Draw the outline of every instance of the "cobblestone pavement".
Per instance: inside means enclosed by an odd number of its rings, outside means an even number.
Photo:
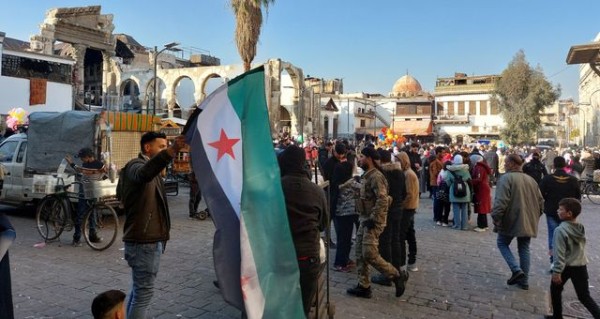
[[[530,289],[526,291],[505,284],[510,273],[495,244],[496,235],[491,232],[458,231],[437,226],[432,221],[431,200],[423,197],[416,219],[418,246],[418,272],[412,272],[404,296],[396,298],[391,287],[374,286],[373,299],[358,299],[345,294],[346,289],[357,283],[356,273],[330,272],[330,296],[336,308],[336,318],[540,318],[547,312],[549,281],[545,216],[540,219],[539,238],[532,240],[531,249],[532,255]],[[17,318],[90,318],[90,303],[96,294],[109,289],[129,290],[130,271],[123,258],[123,245],[120,239],[106,251],[96,252],[85,246],[77,248],[70,246],[72,232],[63,234],[60,242],[50,243],[40,249],[33,246],[41,241],[35,227],[33,213],[4,207],[16,228],[17,240],[10,250],[14,304]],[[169,198],[172,212],[172,224],[171,239],[162,258],[153,301],[149,314],[153,318],[239,318],[239,312],[225,303],[212,283],[214,276],[212,253],[212,239],[214,228],[210,219],[203,221],[189,219],[187,211],[187,189],[183,188],[179,196]],[[591,296],[600,301],[600,208],[584,199],[584,213],[581,218],[587,229]],[[572,286],[568,284],[564,293],[566,313],[582,318],[591,318],[576,299]]]

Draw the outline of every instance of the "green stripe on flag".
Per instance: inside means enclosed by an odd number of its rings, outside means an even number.
[[[264,67],[260,67],[244,74],[228,83],[228,97],[240,119],[243,145],[243,186],[241,198],[241,209],[257,270],[261,288],[265,299],[265,306],[263,318],[304,318],[301,293],[299,286],[299,273],[296,254],[290,230],[282,188],[279,169],[271,138],[271,132],[265,93],[265,82]]]

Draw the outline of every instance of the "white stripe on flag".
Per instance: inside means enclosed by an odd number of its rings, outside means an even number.
[[[265,298],[260,284],[255,261],[250,245],[243,214],[242,213],[240,221],[240,235],[241,257],[241,284],[242,292],[244,299],[245,307],[248,319],[258,318],[262,318],[263,316],[265,304]]]
[[[240,217],[241,197],[243,182],[243,154],[241,126],[240,120],[228,98],[226,84],[218,89],[212,97],[212,102],[203,111],[198,117],[197,128],[202,137],[203,147],[216,177],[223,190],[230,202],[238,217]],[[229,138],[241,139],[233,147],[234,159],[227,153],[218,160],[218,150],[209,144],[219,140],[221,135],[221,128]],[[204,125],[209,122],[212,125]]]

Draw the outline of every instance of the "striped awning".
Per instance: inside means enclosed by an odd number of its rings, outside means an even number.
[[[404,135],[409,135],[424,136],[431,135],[432,133],[433,124],[432,121],[426,120],[411,120],[407,121],[398,121],[394,122],[394,132]]]
[[[106,112],[106,118],[111,125],[114,131],[136,131],[140,132],[153,131],[156,129],[155,125],[160,125],[160,118],[156,116],[151,115],[131,113],[121,112]]]

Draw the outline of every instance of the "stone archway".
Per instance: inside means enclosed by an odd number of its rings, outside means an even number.
[[[294,66],[290,63],[277,59],[271,59],[266,63],[265,68],[267,79],[267,91],[269,95],[267,101],[269,111],[269,115],[273,133],[281,132],[281,117],[280,110],[282,94],[281,88],[282,84],[282,71],[286,70],[290,77],[294,92],[292,102],[293,106],[290,115],[292,126],[292,134],[297,135],[302,131],[303,125],[298,122],[300,111],[304,106],[304,96],[305,90],[303,73],[301,69]]]
[[[174,95],[171,99],[175,101],[173,108],[169,102],[169,116],[173,115],[175,117],[182,118],[186,118],[185,115],[187,115],[192,108],[196,105],[194,94],[196,90],[194,82],[190,77],[186,75],[178,78],[174,83],[174,87],[175,87],[173,91]]]
[[[201,90],[204,96],[208,96],[220,86],[224,83],[226,82],[226,78],[224,78],[220,75],[215,73],[210,73],[203,81]]]
[[[75,61],[73,69],[73,92],[75,104],[81,106],[86,102],[86,97],[90,98],[91,104],[100,105],[104,102],[104,95],[108,91],[110,67],[110,57],[115,56],[115,41],[112,33],[114,26],[112,22],[113,18],[111,14],[105,15],[101,14],[101,6],[89,6],[85,7],[63,8],[52,9],[47,12],[44,21],[40,26],[40,34],[32,36],[30,40],[32,44],[33,51],[50,55],[54,54],[54,43],[60,41],[72,46],[66,54],[71,56]],[[95,74],[88,73],[88,68],[92,65],[84,61],[91,58],[89,52],[93,52]]]
[[[119,92],[122,99],[120,110],[127,112],[141,112],[142,106],[142,102],[140,98],[140,89],[138,84],[135,80],[131,79],[126,79],[121,83]]]
[[[278,132],[279,133],[281,134],[285,132],[290,133],[291,131],[292,126],[291,117],[289,111],[284,106],[280,106],[280,115],[279,126],[280,128]]]
[[[152,110],[152,114],[161,113],[166,109],[167,101],[165,96],[166,88],[166,84],[160,77],[150,79],[147,83],[146,89],[145,90],[146,94],[145,99],[147,102],[148,110]],[[154,83],[156,78],[157,84],[156,91],[156,97],[155,92]]]

